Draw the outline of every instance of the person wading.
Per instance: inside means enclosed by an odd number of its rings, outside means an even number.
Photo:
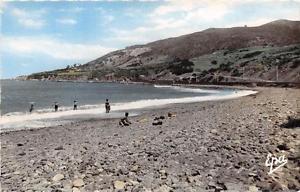
[[[58,107],[59,107],[57,102],[54,103],[54,109],[56,113],[58,111]]]
[[[106,99],[105,105],[106,113],[109,113],[110,111],[110,105],[108,99]]]
[[[34,109],[34,103],[31,103],[30,106],[29,112],[31,113]]]
[[[73,110],[77,110],[77,102],[78,101],[74,100]]]

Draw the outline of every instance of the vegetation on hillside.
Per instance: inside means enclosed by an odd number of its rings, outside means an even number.
[[[138,80],[148,80],[157,79],[172,80],[180,78],[205,82],[226,81],[265,81],[269,80],[290,81],[299,81],[300,64],[300,21],[293,21],[282,20],[273,22],[257,27],[240,27],[224,29],[210,29],[195,33],[174,38],[167,39],[137,46],[131,46],[124,49],[115,51],[82,65],[76,64],[68,66],[64,69],[38,73],[28,76],[29,79],[72,80],[121,80],[125,79]]]

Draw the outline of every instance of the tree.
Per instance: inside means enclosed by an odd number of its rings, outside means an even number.
[[[217,61],[216,60],[212,60],[211,63],[211,64],[216,65],[217,63]]]
[[[181,75],[181,74],[193,72],[193,69],[194,63],[186,59],[182,60],[180,60],[177,62],[169,66],[169,70],[176,75]]]

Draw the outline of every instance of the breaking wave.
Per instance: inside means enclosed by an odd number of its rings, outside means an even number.
[[[217,90],[205,89],[195,88],[191,88],[176,86],[160,85],[154,85],[154,87],[159,88],[169,88],[173,89],[177,91],[184,92],[200,93],[218,93],[221,92]]]

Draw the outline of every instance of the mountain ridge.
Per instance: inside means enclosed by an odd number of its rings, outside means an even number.
[[[169,38],[147,43],[143,45],[134,45],[107,54],[83,65],[70,67],[65,69],[33,74],[28,78],[41,78],[68,79],[115,80],[127,78],[128,79],[136,80],[141,78],[146,79],[173,79],[181,75],[192,73],[198,73],[203,76],[202,73],[215,68],[215,64],[211,63],[209,68],[205,67],[201,67],[202,63],[195,59],[203,56],[220,52],[224,53],[247,48],[258,47],[260,53],[269,52],[273,46],[275,52],[276,47],[285,51],[284,46],[295,46],[296,51],[286,52],[285,59],[286,63],[280,65],[284,67],[294,66],[293,70],[299,71],[298,63],[299,61],[299,46],[296,45],[300,43],[300,21],[278,20],[256,27],[212,28],[197,32],[176,37]],[[231,65],[231,72],[221,69],[214,71],[225,75],[232,75],[233,71],[241,67],[240,63],[245,61],[244,55],[245,51],[242,51],[232,56],[240,59],[228,59],[224,61],[225,55],[217,54],[220,58],[212,59],[224,62],[218,65]],[[271,54],[269,61],[270,69],[274,67],[274,65],[278,65],[278,58],[274,58]],[[260,58],[259,54],[253,54],[253,59],[259,62],[266,62],[266,57]],[[286,80],[295,81],[298,79],[297,74]],[[265,80],[273,80],[275,78],[267,75]],[[252,65],[258,65],[255,63],[251,61],[247,62]],[[208,81],[208,78],[202,78],[203,81]],[[255,76],[256,75],[248,73],[247,75]],[[286,59],[286,57],[290,57],[293,59]]]

